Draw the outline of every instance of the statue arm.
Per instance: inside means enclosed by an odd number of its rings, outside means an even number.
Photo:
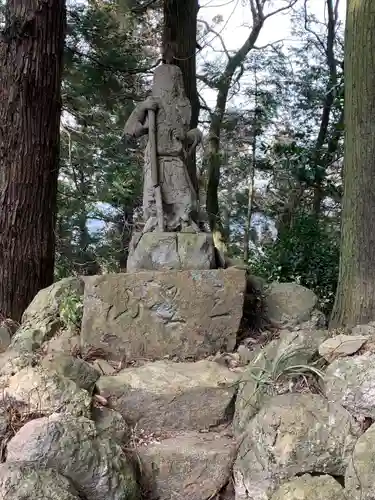
[[[148,127],[147,114],[149,110],[156,111],[158,106],[157,102],[154,98],[150,97],[144,101],[138,104],[133,111],[127,121],[124,128],[123,136],[129,136],[134,138],[138,138],[148,133]]]
[[[196,128],[189,130],[186,137],[189,145],[195,144],[196,146],[202,142],[203,135],[201,131],[197,128]]]
[[[202,144],[203,135],[201,131],[197,128],[196,128],[189,130],[186,136],[187,143],[189,147],[188,154],[189,157],[195,151],[196,147],[200,144]]]

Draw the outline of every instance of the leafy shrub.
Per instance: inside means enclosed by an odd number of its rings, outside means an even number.
[[[293,226],[289,231],[285,231],[274,243],[265,248],[264,254],[251,264],[252,273],[262,277],[269,281],[296,282],[314,291],[319,298],[319,307],[325,314],[329,314],[332,308],[337,284],[339,260],[339,236],[337,228],[333,227],[331,222],[318,220],[311,215],[301,214],[295,218]]]

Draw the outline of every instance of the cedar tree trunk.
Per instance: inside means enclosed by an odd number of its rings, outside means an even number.
[[[375,169],[375,14],[374,0],[349,0],[347,8],[345,51],[345,137],[344,188],[342,214],[341,254],[338,286],[331,321],[333,327],[350,326],[375,320],[375,189],[374,185]]]
[[[6,26],[0,37],[0,237],[0,314],[20,321],[22,313],[39,290],[53,283],[54,267],[56,204],[59,155],[59,128],[61,108],[60,91],[65,25],[65,0],[7,0]]]
[[[163,37],[164,51],[166,45],[173,46],[173,56],[170,62],[179,66],[182,72],[185,90],[187,96],[190,101],[192,108],[192,112],[190,128],[196,128],[198,124],[198,120],[200,108],[196,79],[196,61],[197,39],[197,16],[199,8],[198,0],[163,0],[163,6],[164,20]],[[188,163],[188,170],[193,184],[198,194],[198,186],[196,168],[195,153]]]

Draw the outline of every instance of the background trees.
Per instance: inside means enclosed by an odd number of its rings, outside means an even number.
[[[283,0],[278,4],[265,0],[261,2],[221,2],[189,0],[189,10],[182,0],[70,1],[67,6],[67,27],[64,51],[65,55],[61,89],[62,109],[57,205],[55,278],[76,274],[92,274],[125,269],[130,234],[139,221],[141,198],[142,148],[131,148],[120,140],[124,124],[135,104],[148,94],[153,69],[163,55],[162,46],[174,46],[173,61],[182,68],[187,92],[193,104],[192,127],[198,124],[204,133],[204,147],[189,166],[191,177],[199,190],[201,204],[208,209],[218,245],[228,254],[245,260],[252,272],[268,279],[295,280],[316,290],[327,313],[332,307],[338,272],[340,209],[342,193],[341,171],[343,152],[343,28],[339,1],[325,0],[325,11],[316,12],[316,0]],[[242,13],[246,14],[240,37],[229,29],[231,19],[236,16],[240,25]],[[290,23],[279,36],[273,34],[274,26]],[[18,292],[13,291],[1,301],[13,303]],[[0,172],[7,172],[2,162]]]

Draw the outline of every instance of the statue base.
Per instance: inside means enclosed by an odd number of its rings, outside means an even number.
[[[176,233],[168,232],[149,232],[145,233],[134,233],[129,246],[129,253],[127,263],[127,272],[135,272],[145,270],[167,271],[172,270],[207,270],[217,268],[216,263],[214,246],[212,234],[208,233],[188,233],[180,232]]]
[[[245,271],[234,269],[212,269],[214,270],[166,271],[146,271],[135,273],[113,274],[85,277],[84,312],[80,339],[83,353],[87,353],[94,348],[104,351],[106,355],[105,359],[118,362],[122,360],[128,362],[143,359],[157,360],[167,357],[180,360],[203,359],[220,351],[230,352],[234,349],[243,311],[246,282]]]

